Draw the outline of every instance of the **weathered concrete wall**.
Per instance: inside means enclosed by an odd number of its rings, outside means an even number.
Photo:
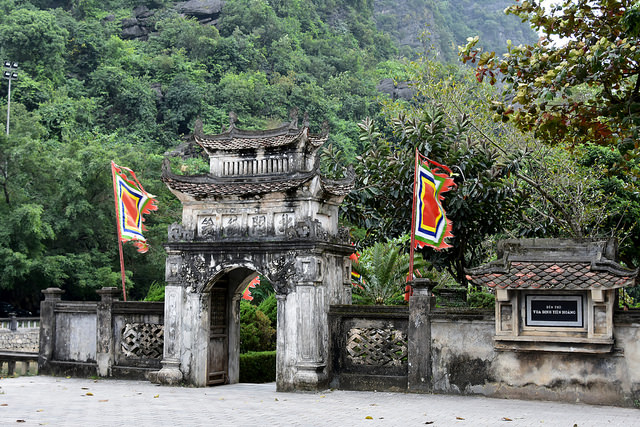
[[[77,314],[61,313],[56,320],[57,323],[56,346],[54,353],[56,360],[65,361],[95,361],[96,357],[96,318],[95,314]]]
[[[479,394],[496,397],[535,399],[631,406],[640,398],[640,317],[636,314],[617,314],[615,330],[616,350],[611,354],[498,351],[494,349],[493,338],[495,331],[493,312],[472,312],[434,311],[432,318],[432,367],[434,392],[461,394]]]
[[[0,329],[0,350],[24,352],[38,352],[39,346],[39,328],[34,328],[32,329],[25,329],[16,331],[12,331],[8,329]]]
[[[38,360],[39,372],[44,374],[85,376],[94,375],[108,377],[145,378],[152,372],[160,368],[164,330],[164,304],[148,302],[118,302],[119,289],[111,287],[98,290],[101,300],[97,302],[73,302],[61,300],[62,291],[57,288],[50,288],[43,291],[45,299],[41,304],[41,319],[39,333],[39,344],[34,351],[39,353]]]

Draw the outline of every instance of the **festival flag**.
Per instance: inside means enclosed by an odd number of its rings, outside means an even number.
[[[414,280],[414,252],[416,248],[421,248],[425,246],[431,246],[437,250],[445,249],[452,246],[445,242],[445,238],[452,237],[451,230],[452,226],[441,203],[444,198],[441,194],[450,190],[455,184],[451,177],[451,170],[447,167],[420,155],[416,148],[415,155],[415,163],[411,241],[410,248],[409,273],[407,277],[407,283]],[[405,300],[408,301],[413,293],[411,285],[407,284],[405,288]],[[429,164],[434,165],[434,169],[430,168]]]
[[[430,246],[438,250],[451,247],[445,240],[448,237],[454,237],[451,233],[452,223],[447,217],[441,202],[444,198],[441,193],[449,191],[455,184],[452,178],[450,178],[451,170],[447,167],[425,158],[418,166],[416,173],[416,187],[414,191],[415,203],[415,224],[413,232],[414,238],[413,248],[418,248]],[[429,163],[435,167],[430,170]]]
[[[257,276],[250,282],[244,292],[243,291],[242,299],[249,301],[252,301],[254,298],[251,293],[251,288],[255,288],[256,286],[260,284],[260,276]]]
[[[143,253],[148,251],[148,246],[142,232],[146,230],[144,226],[144,215],[149,213],[157,209],[155,196],[147,193],[137,179],[135,173],[129,168],[118,166],[112,161],[112,169],[118,226],[118,235],[121,242],[133,242],[139,252]]]

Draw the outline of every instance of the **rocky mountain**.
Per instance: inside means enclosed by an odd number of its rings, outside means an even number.
[[[515,0],[373,0],[375,22],[378,29],[392,36],[400,46],[404,48],[403,52],[410,55],[412,51],[422,51],[432,47],[440,58],[446,61],[456,60],[457,46],[465,44],[467,38],[479,35],[483,46],[488,49],[498,52],[504,52],[507,39],[511,39],[515,44],[536,42],[537,34],[518,18],[504,13],[505,8],[513,4]]]

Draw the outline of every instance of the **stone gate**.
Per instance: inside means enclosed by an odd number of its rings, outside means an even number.
[[[324,388],[328,383],[327,367],[329,340],[327,315],[331,304],[351,303],[349,231],[338,226],[338,207],[353,185],[353,176],[338,181],[326,179],[320,175],[318,150],[329,136],[325,125],[320,135],[311,135],[306,115],[300,128],[297,113],[293,111],[290,122],[271,130],[249,131],[236,128],[236,116],[231,112],[229,128],[216,136],[204,134],[201,121],[196,124],[193,138],[209,157],[210,173],[190,177],[173,173],[167,159],[163,168],[163,180],[183,204],[182,224],[173,224],[169,230],[166,270],[164,354],[158,380],[164,383],[184,382],[198,386],[237,382],[239,377],[239,303],[243,290],[256,275],[262,274],[273,284],[277,299],[277,387],[279,391]]]

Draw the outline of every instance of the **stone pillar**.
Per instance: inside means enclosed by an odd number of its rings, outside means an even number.
[[[181,321],[182,311],[184,296],[183,297],[184,290],[182,286],[168,285],[165,288],[164,321],[164,340],[163,359],[161,363],[163,367],[157,374],[157,380],[159,383],[173,385],[180,383],[183,379],[183,375],[180,369],[181,337],[180,330],[182,326]]]
[[[103,377],[107,377],[111,375],[111,369],[114,363],[115,358],[113,333],[112,312],[113,302],[118,300],[119,289],[116,287],[105,287],[96,291],[101,299],[97,306],[96,316],[97,322],[96,360],[97,364],[97,375]]]
[[[293,340],[289,341],[289,345],[296,345],[296,373],[293,386],[295,390],[303,390],[316,391],[328,387],[327,363],[328,339],[327,313],[325,295],[325,288],[322,284],[315,283],[311,284],[298,284],[294,293],[288,296],[289,301],[294,300],[297,307],[296,312],[296,335],[289,335]]]
[[[431,291],[436,284],[429,279],[417,279],[410,283],[413,289],[413,294],[410,298],[409,303],[408,348],[408,375],[407,388],[409,392],[430,392],[432,385],[431,358],[431,328],[430,313],[432,306],[432,302]]]
[[[291,341],[287,334],[290,333],[292,328],[295,333],[295,324],[290,327],[287,323],[287,303],[288,295],[276,293],[277,305],[277,323],[276,346],[277,350],[276,355],[276,390],[281,392],[294,390],[293,385],[295,356],[294,349],[286,346]]]
[[[39,372],[44,374],[48,372],[48,364],[53,358],[53,354],[55,346],[56,325],[55,312],[55,305],[59,302],[64,291],[58,288],[48,288],[41,291],[45,295],[45,300],[41,302],[40,309],[40,326],[39,347],[38,368]]]
[[[180,346],[179,350],[180,368],[184,380],[190,384],[199,387],[203,387],[207,385],[208,363],[208,356],[210,336],[209,316],[211,311],[210,304],[210,293],[204,293],[192,292],[187,288],[184,293],[184,304],[182,308],[181,323],[179,340]]]

